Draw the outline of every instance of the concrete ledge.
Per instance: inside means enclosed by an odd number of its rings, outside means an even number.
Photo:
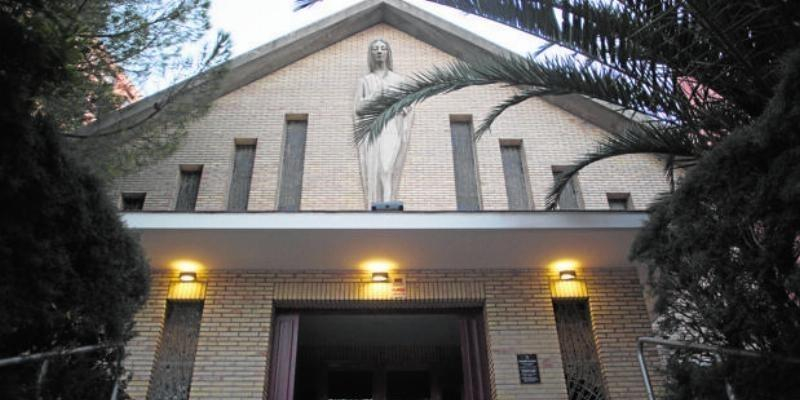
[[[583,230],[588,229],[608,230],[613,229],[638,229],[647,221],[647,214],[642,212],[579,211],[530,212],[482,212],[313,212],[213,213],[151,212],[122,213],[122,218],[129,228],[137,230],[303,230],[462,230],[571,229]]]
[[[367,259],[382,258],[395,262],[400,269],[454,269],[543,268],[557,259],[568,258],[578,260],[583,268],[633,267],[627,258],[631,244],[648,217],[644,212],[599,212],[462,212],[386,213],[351,212],[257,213],[128,213],[121,215],[129,228],[138,233],[153,267],[159,269],[169,269],[175,260],[186,259],[197,261],[209,269],[238,270],[327,270],[356,269]]]

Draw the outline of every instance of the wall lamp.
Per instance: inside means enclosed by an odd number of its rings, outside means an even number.
[[[389,276],[388,272],[374,272],[373,271],[371,280],[376,283],[381,282],[388,282],[389,280]]]
[[[551,296],[555,299],[584,299],[588,298],[588,293],[586,285],[584,281],[578,279],[576,270],[572,269],[565,269],[558,272],[559,279],[551,282]]]
[[[187,272],[181,272],[179,275],[179,280],[182,282],[195,282],[197,279],[197,273],[195,272],[191,272],[185,271]]]
[[[565,281],[569,281],[577,279],[577,275],[575,270],[563,270],[559,272],[559,276],[560,280]]]

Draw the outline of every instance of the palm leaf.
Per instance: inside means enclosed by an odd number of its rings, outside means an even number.
[[[532,87],[534,88],[523,89],[494,107],[492,109],[484,118],[476,131],[474,132],[475,140],[479,138],[486,132],[490,130],[491,126],[498,117],[509,108],[521,103],[533,97],[537,97],[547,94],[557,94],[540,87]]]
[[[778,59],[797,42],[783,38],[800,37],[800,11],[786,2],[768,3],[728,0],[621,0],[615,3],[590,0],[432,0],[524,31],[573,52],[574,56],[537,59],[545,47],[530,57],[490,57],[469,63],[458,61],[420,73],[366,105],[356,124],[355,141],[374,140],[393,117],[404,110],[430,97],[459,90],[470,86],[498,84],[514,88],[516,92],[490,111],[476,132],[476,137],[484,133],[504,111],[533,97],[556,94],[577,93],[647,116],[652,122],[620,133],[613,133],[592,152],[582,157],[558,179],[548,198],[548,207],[552,208],[561,190],[573,175],[590,163],[624,154],[653,153],[667,155],[666,169],[669,177],[675,168],[690,166],[700,154],[724,138],[735,128],[753,120],[762,110],[776,81]],[[688,95],[681,85],[685,78],[693,79],[694,86]],[[316,0],[298,0],[297,4],[312,5]],[[773,26],[776,18],[783,22],[778,30]]]
[[[778,78],[777,67],[781,56],[798,41],[785,39],[800,37],[800,9],[789,2],[765,2],[722,0],[689,1],[679,0],[623,0],[616,2],[585,0],[492,0],[430,0],[522,30],[624,74],[630,74],[632,70],[653,72],[654,85],[660,73],[673,77],[693,77],[745,111],[751,118],[759,115]]]
[[[294,0],[294,11],[296,11],[307,8],[317,3],[323,1],[321,0]]]
[[[358,144],[364,140],[371,141],[380,134],[386,124],[400,112],[430,97],[459,90],[470,86],[498,84],[515,88],[517,92],[490,112],[475,134],[482,134],[507,109],[532,97],[576,93],[607,102],[620,108],[642,114],[666,124],[673,124],[689,117],[684,113],[697,113],[684,95],[673,88],[654,87],[648,81],[636,76],[624,76],[615,71],[592,65],[586,66],[577,65],[570,57],[559,57],[542,60],[515,56],[503,57],[490,57],[478,63],[455,62],[413,75],[410,80],[388,91],[382,96],[368,103],[356,123],[355,140]],[[716,115],[715,122],[724,121],[725,102],[721,102],[722,108],[706,110]],[[705,127],[694,127],[699,130]]]
[[[676,128],[666,128],[653,125],[638,125],[621,133],[612,133],[607,137],[599,142],[594,150],[582,156],[570,166],[558,174],[546,198],[546,209],[551,210],[555,209],[561,194],[568,183],[579,171],[591,164],[614,157],[635,154],[655,154],[665,156],[671,160],[681,160],[681,167],[690,166],[704,150],[691,133],[684,129]]]

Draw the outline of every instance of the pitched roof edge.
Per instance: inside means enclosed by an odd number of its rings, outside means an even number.
[[[365,0],[244,53],[229,60],[214,69],[227,69],[216,89],[212,99],[221,97],[302,58],[382,21],[383,17],[384,0]],[[93,124],[79,128],[76,134],[89,135],[94,132],[112,127],[124,121],[132,125],[143,119],[162,101],[173,95],[174,90],[185,80],[146,97],[131,105],[102,116]],[[197,76],[187,78],[196,80],[191,86],[184,89],[183,95],[190,93],[192,88],[208,83],[209,76],[213,76],[212,71],[206,71]]]
[[[483,52],[498,56],[504,56],[515,53],[485,38],[440,17],[408,3],[398,0],[384,0],[396,9],[406,14],[392,13],[390,8],[386,15],[386,22],[458,58],[468,61],[480,58],[483,54],[477,54],[471,50],[479,49]],[[543,100],[585,120],[608,132],[621,132],[635,121],[615,110],[583,95],[575,94],[553,96],[542,96]],[[417,34],[427,34],[427,37],[421,37]]]
[[[365,0],[231,59],[219,67],[227,69],[212,98],[216,99],[337,42],[379,23],[384,22],[455,57],[469,62],[489,54],[502,56],[514,53],[507,49],[451,22],[418,7],[400,0]],[[544,96],[544,100],[609,132],[618,132],[631,123],[631,119],[582,95],[571,94],[556,96]],[[93,124],[81,128],[75,133],[89,135],[96,131],[109,128],[124,121],[129,124],[134,124],[148,116],[160,102],[172,95],[179,83],[145,98],[124,108],[102,116]],[[212,72],[208,71],[195,77],[195,81],[182,95],[190,93],[192,88],[205,84]]]

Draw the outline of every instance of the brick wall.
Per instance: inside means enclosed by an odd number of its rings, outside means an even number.
[[[269,347],[269,335],[273,309],[272,304],[271,285],[266,276],[255,274],[226,274],[218,277],[214,275],[209,277],[207,285],[207,295],[204,308],[194,368],[191,391],[191,399],[262,399],[267,371],[267,358]]]
[[[275,210],[286,114],[308,114],[308,129],[301,210],[364,210],[366,202],[361,185],[358,157],[352,138],[354,96],[358,78],[367,73],[367,46],[375,38],[384,38],[392,46],[395,71],[406,76],[452,60],[451,56],[392,27],[381,23],[249,84],[215,101],[208,114],[191,125],[188,135],[178,150],[167,158],[119,180],[112,187],[112,195],[118,199],[120,191],[147,192],[145,210],[174,210],[179,164],[204,164],[196,210],[222,210],[226,208],[234,154],[234,138],[258,139],[248,210]],[[476,146],[481,196],[484,209],[508,209],[499,146],[500,139],[522,139],[535,209],[543,209],[545,195],[552,182],[551,165],[568,165],[581,154],[593,148],[594,142],[605,134],[599,128],[542,100],[532,99],[509,110],[496,121],[491,133],[484,136]],[[494,86],[473,88],[430,99],[417,107],[398,196],[409,210],[454,210],[456,205],[449,121],[451,115],[472,115],[476,126],[491,107],[510,95],[510,90]],[[659,160],[649,156],[625,156],[598,163],[580,173],[579,182],[586,209],[607,209],[606,192],[630,192],[634,207],[642,210],[660,193],[667,189]]]
[[[347,307],[407,307],[463,304],[467,305],[484,304],[491,389],[495,399],[566,399],[566,391],[549,287],[553,275],[542,270],[493,269],[489,270],[435,271],[406,271],[409,302],[387,300],[368,289],[369,276],[365,273],[309,271],[293,272],[209,272],[199,276],[208,283],[191,390],[191,399],[262,399],[267,386],[270,333],[274,305],[306,303],[310,307],[328,307],[337,302],[347,301]],[[634,269],[605,269],[581,272],[588,286],[595,334],[605,380],[613,400],[641,399],[644,395],[635,355],[635,337],[649,334],[647,315]],[[170,276],[154,273],[152,296],[136,319],[138,336],[130,343],[127,367],[134,374],[128,388],[133,398],[144,399],[166,304],[165,298]],[[516,363],[516,353],[537,353],[541,364],[542,383],[537,385],[520,385]]]
[[[636,273],[630,270],[616,270],[609,269],[587,274],[586,281],[589,294],[593,328],[599,356],[608,392],[612,399],[622,399],[647,398],[636,355],[636,339],[641,336],[652,336],[650,321],[643,298],[644,295]],[[659,359],[659,354],[651,346],[646,353],[651,377],[656,385],[661,381]]]
[[[235,138],[258,140],[248,208],[252,211],[275,210],[286,114],[308,114],[308,126],[301,210],[362,210],[366,208],[356,148],[352,144],[353,103],[357,80],[367,72],[367,44],[382,37],[392,45],[396,73],[407,75],[453,60],[449,55],[387,25],[376,25],[216,100],[207,115],[193,123],[185,140],[173,155],[114,182],[111,194],[119,200],[119,192],[146,192],[145,210],[174,210],[180,164],[204,164],[197,204],[198,211],[225,210],[232,169]],[[192,398],[261,399],[266,388],[271,322],[275,305],[287,300],[288,292],[319,305],[319,301],[347,300],[356,305],[393,304],[362,290],[368,277],[361,273],[312,271],[210,272],[201,276],[208,284],[193,379]],[[549,288],[550,275],[543,270],[494,269],[449,271],[406,271],[410,293],[419,301],[410,305],[468,302],[484,304],[492,393],[496,399],[566,399],[566,392]],[[522,139],[534,207],[542,210],[546,193],[553,180],[551,166],[569,164],[579,155],[591,149],[604,132],[593,125],[543,101],[534,98],[506,112],[476,145],[482,206],[488,210],[508,209],[499,142],[505,139]],[[433,98],[417,107],[398,196],[409,210],[456,210],[449,115],[472,115],[476,127],[485,113],[512,92],[499,87],[479,87]],[[644,396],[635,356],[635,337],[650,334],[647,314],[634,268],[580,272],[587,282],[598,350],[609,391],[613,399],[640,399]],[[633,205],[642,210],[667,188],[658,159],[647,156],[624,156],[598,163],[581,172],[578,179],[586,209],[607,209],[606,192],[630,192]],[[134,398],[144,398],[162,326],[170,276],[155,273],[149,300],[137,317],[137,337],[130,342],[127,366],[134,375],[127,389]],[[516,365],[516,353],[537,353],[542,367],[542,384],[520,386]]]
[[[132,378],[128,384],[127,390],[131,397],[138,399],[144,399],[147,392],[147,387],[150,377],[165,316],[167,292],[170,280],[170,276],[163,274],[152,274],[150,291],[148,299],[135,318],[135,329],[136,336],[128,342],[127,350],[126,367],[132,374]]]

